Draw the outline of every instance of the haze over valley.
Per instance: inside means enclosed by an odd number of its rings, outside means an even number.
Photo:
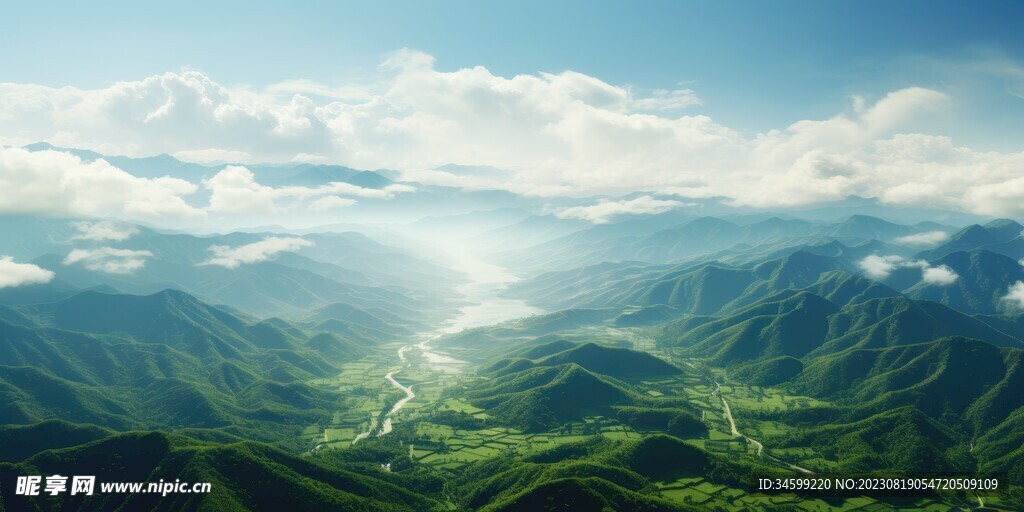
[[[956,2],[769,4],[666,2],[619,4],[568,1],[554,4],[350,3],[124,5],[11,6],[0,24],[0,252],[0,511],[269,511],[292,510],[427,511],[923,511],[1024,509],[1024,181],[1021,5],[998,1],[976,10]],[[94,493],[76,486],[91,475]]]

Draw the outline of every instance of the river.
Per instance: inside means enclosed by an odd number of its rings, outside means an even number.
[[[415,336],[417,342],[401,347],[397,352],[400,368],[389,373],[384,377],[391,385],[404,393],[404,397],[390,407],[379,429],[374,423],[369,430],[356,436],[353,444],[372,435],[376,431],[377,436],[386,435],[393,430],[392,416],[416,396],[412,385],[405,386],[394,377],[410,364],[405,354],[414,349],[419,350],[422,357],[434,371],[457,372],[467,363],[430,348],[429,343],[440,336],[457,333],[467,329],[489,325],[542,313],[540,309],[528,305],[525,301],[501,297],[499,292],[519,279],[503,268],[483,261],[465,252],[454,252],[448,256],[450,266],[467,274],[469,280],[456,288],[465,303],[454,317],[443,323],[438,329]]]

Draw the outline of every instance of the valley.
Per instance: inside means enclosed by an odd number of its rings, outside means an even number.
[[[221,485],[220,501],[253,510],[238,481],[256,474],[275,485],[333,489],[331,499],[373,510],[521,510],[581,503],[614,510],[949,510],[957,507],[1014,510],[1021,501],[1019,471],[1024,345],[1021,317],[997,297],[1002,283],[1024,274],[1012,256],[964,245],[966,234],[948,242],[965,251],[933,249],[934,261],[882,241],[919,229],[862,216],[815,224],[757,220],[741,226],[725,219],[666,217],[671,233],[645,233],[638,225],[581,226],[524,249],[521,259],[476,244],[453,250],[388,234],[395,247],[359,235],[320,236],[316,245],[275,260],[262,275],[209,269],[207,274],[236,290],[189,285],[203,297],[172,288],[142,295],[118,290],[126,278],[85,280],[75,268],[57,273],[68,282],[0,296],[0,391],[6,399],[1,429],[24,448],[0,450],[0,472],[65,471],[87,459],[107,479],[124,478],[126,469],[93,453],[138,454],[137,470],[155,474],[178,463],[185,478],[208,475]],[[912,496],[757,491],[756,478],[848,474],[999,474],[1012,486],[998,492],[936,492]],[[538,260],[624,244],[646,260],[614,261],[540,273],[531,270]],[[188,240],[161,265],[133,278],[138,290],[158,286],[201,257],[199,241]],[[915,277],[930,268],[946,268],[960,276],[938,294]],[[990,245],[1011,235],[1004,221],[961,230]],[[374,269],[373,258],[406,262],[418,276],[400,287],[401,271]],[[871,277],[864,268],[879,251],[893,254],[888,275]],[[666,253],[665,238],[704,239],[695,259],[681,245]],[[264,291],[282,288],[298,305],[267,316],[279,300]],[[144,233],[158,247],[170,234]],[[12,507],[37,503],[4,498]]]

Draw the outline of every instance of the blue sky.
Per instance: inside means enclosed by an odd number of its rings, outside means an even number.
[[[199,69],[221,84],[261,86],[299,77],[337,86],[371,80],[385,54],[406,47],[433,55],[441,71],[481,65],[500,76],[574,70],[611,83],[641,89],[675,89],[681,83],[695,90],[704,105],[693,109],[735,129],[753,133],[783,127],[796,120],[827,117],[848,106],[850,94],[864,95],[870,100],[902,87],[923,86],[954,94],[953,115],[940,129],[977,149],[1015,150],[1023,130],[1024,100],[1007,92],[1007,86],[1023,89],[1021,76],[971,70],[971,64],[986,61],[1020,66],[1024,59],[1024,4],[1019,2],[869,1],[843,2],[688,2],[666,1],[632,2],[580,1],[544,2],[171,2],[163,4],[113,1],[9,4],[0,23],[0,81],[92,88],[180,69]]]

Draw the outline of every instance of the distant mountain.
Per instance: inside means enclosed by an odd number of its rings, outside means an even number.
[[[833,271],[857,272],[855,263],[847,258],[819,254],[806,250],[796,250],[779,257],[740,267],[713,262],[672,265],[648,265],[636,262],[608,263],[567,271],[543,274],[535,278],[511,285],[508,290],[513,296],[530,297],[538,304],[549,309],[564,308],[568,306],[638,308],[662,305],[687,314],[710,314],[738,309],[778,292],[811,286]]]
[[[670,306],[659,304],[626,311],[614,319],[613,323],[617,326],[624,327],[637,327],[654,325],[666,322],[682,314],[679,310]]]
[[[806,235],[816,230],[816,226],[812,223],[802,219],[785,219],[773,217],[744,226],[741,239],[744,243],[755,245],[774,240],[790,237]]]
[[[931,262],[932,266],[944,265],[951,269],[960,277],[951,284],[937,287],[921,281],[903,292],[914,299],[935,301],[967,313],[993,313],[1007,310],[1008,305],[1003,299],[1012,284],[1024,279],[1024,267],[1017,260],[985,250],[977,249],[968,252],[953,252]]]
[[[684,347],[688,355],[705,358],[718,364],[733,364],[772,360],[784,357],[802,359],[859,348],[875,348],[903,344],[921,343],[945,336],[969,336],[1000,346],[1024,348],[1024,342],[981,321],[934,302],[916,302],[904,296],[896,294],[851,301],[846,296],[836,291],[831,296],[843,298],[837,304],[806,289],[801,291],[788,290],[723,316],[687,315],[659,326],[657,338],[664,343]],[[751,379],[763,379],[764,368],[751,367],[745,370]],[[823,284],[837,282],[830,278],[809,289],[828,290]],[[796,375],[788,368],[778,367],[779,374]]]
[[[212,258],[211,246],[236,247],[259,242],[272,235],[244,233],[202,237],[182,234],[161,233],[138,225],[134,237],[116,244],[118,249],[144,251],[144,265],[130,273],[110,273],[73,264],[64,264],[66,253],[88,244],[76,243],[70,223],[63,222],[62,235],[49,235],[45,243],[33,241],[46,231],[12,229],[12,238],[0,238],[0,255],[23,242],[48,252],[30,261],[56,273],[56,279],[47,285],[28,287],[18,290],[0,290],[0,301],[11,303],[43,302],[65,298],[73,291],[104,288],[139,294],[151,294],[167,288],[181,289],[211,302],[227,304],[259,316],[281,316],[296,319],[308,316],[309,310],[340,302],[363,308],[385,308],[405,317],[408,322],[435,321],[449,313],[454,306],[445,302],[453,296],[449,286],[459,278],[458,274],[396,248],[385,246],[355,233],[305,235],[315,245],[296,253],[285,253],[274,259],[230,268],[204,264]]]
[[[551,215],[533,215],[513,224],[489,230],[473,237],[467,241],[484,250],[495,252],[504,251],[511,247],[524,248],[548,241],[584,229],[591,225],[588,222],[574,219],[561,219]]]
[[[969,226],[954,234],[944,243],[936,248],[920,252],[917,257],[928,260],[933,260],[941,258],[955,252],[966,252],[978,249],[983,249],[1017,259],[1024,258],[1024,226],[1012,220],[1004,219],[998,219],[982,226],[976,224]]]
[[[343,303],[334,303],[325,306],[313,312],[306,320],[312,322],[320,322],[328,320],[338,320],[358,325],[394,336],[407,336],[413,333],[412,328],[420,326],[386,309],[378,307],[369,307],[365,309]]]
[[[522,221],[530,216],[529,212],[520,208],[501,208],[493,210],[477,211],[449,216],[428,216],[408,225],[408,231],[421,234],[426,233],[447,238],[455,237],[464,238],[478,235],[486,231],[499,229]]]
[[[71,148],[57,147],[45,142],[39,142],[25,146],[30,152],[50,150],[71,153],[86,162],[91,162],[102,159],[119,168],[135,176],[145,178],[156,178],[167,176],[183,179],[193,182],[197,182],[204,178],[211,177],[224,166],[223,165],[211,166],[181,161],[167,154],[139,158],[101,154],[93,151]]]
[[[853,215],[843,222],[829,229],[826,234],[835,237],[848,237],[889,241],[898,237],[907,235],[917,231],[912,227],[889,222],[879,218],[865,215]]]
[[[946,336],[961,336],[975,338],[997,346],[1016,347],[1024,346],[1019,339],[995,329],[979,320],[937,303],[925,301],[916,302],[901,296],[890,298],[882,298],[848,306],[830,318],[828,340],[814,353],[819,354],[843,351],[852,348],[872,348],[925,342]]]

